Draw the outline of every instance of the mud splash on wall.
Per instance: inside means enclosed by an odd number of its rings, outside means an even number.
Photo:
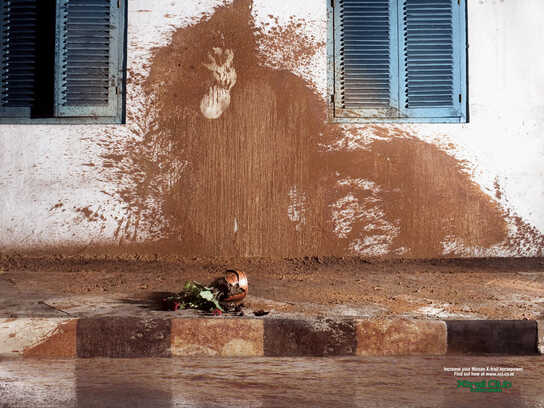
[[[233,4],[224,4],[192,25],[178,29],[169,44],[154,50],[149,77],[133,75],[133,80],[141,83],[148,102],[141,113],[128,115],[140,137],[121,146],[111,146],[106,161],[116,168],[117,196],[126,206],[129,216],[120,222],[116,235],[119,239],[138,240],[143,237],[165,250],[184,255],[233,256],[263,256],[344,255],[434,257],[443,255],[445,243],[453,241],[465,247],[490,247],[505,241],[507,234],[505,214],[470,178],[459,162],[433,145],[421,141],[399,128],[367,126],[366,130],[382,137],[368,143],[364,149],[348,150],[341,145],[347,130],[340,126],[326,123],[326,105],[311,85],[289,71],[267,66],[262,61],[263,36],[273,36],[265,43],[277,45],[286,39],[292,42],[297,29],[265,32],[253,23],[251,0],[234,0]],[[229,90],[229,103],[215,120],[202,115],[201,103],[205,95],[217,95],[209,90],[221,86],[221,79],[207,68],[212,54],[220,62],[228,49],[233,55],[231,64],[236,73],[236,82]],[[304,59],[313,49],[301,46],[298,57]]]
[[[284,24],[280,24],[278,17],[271,15],[267,15],[268,21],[262,23],[255,32],[255,36],[259,47],[259,62],[269,67],[296,72],[302,67],[311,67],[312,58],[321,50],[325,49],[326,43],[318,39],[307,30],[309,23],[305,20],[291,15],[288,22]],[[304,78],[317,89],[312,73],[311,68]]]
[[[397,137],[387,140],[377,140],[372,142],[367,149],[333,154],[335,162],[334,167],[341,177],[353,180],[363,177],[376,185],[374,189],[354,188],[350,185],[344,187],[346,194],[350,193],[361,202],[365,202],[369,196],[378,198],[379,206],[387,220],[396,227],[397,233],[392,240],[390,250],[417,256],[436,256],[443,253],[443,242],[453,238],[462,240],[464,247],[489,247],[505,239],[505,223],[498,208],[463,171],[462,164],[433,145],[422,142],[412,137]],[[353,229],[352,235],[364,236],[369,226],[362,224]]]

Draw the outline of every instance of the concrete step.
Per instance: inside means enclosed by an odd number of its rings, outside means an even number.
[[[92,358],[96,357],[125,358],[195,356],[218,356],[223,357],[246,356],[292,357],[299,356],[382,356],[463,354],[534,355],[544,350],[544,322],[529,320],[432,320],[399,318],[373,319],[337,317],[297,318],[274,317],[192,316],[185,317],[145,318],[129,316],[71,317],[0,317],[0,357]]]

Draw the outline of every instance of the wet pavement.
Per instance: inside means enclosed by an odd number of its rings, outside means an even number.
[[[544,407],[544,360],[541,356],[529,357],[447,357],[359,358],[227,358],[127,359],[29,360],[14,359],[0,360],[0,407],[131,407],[334,407],[439,407],[443,408],[474,407]],[[513,376],[490,376],[486,377],[456,376],[443,368],[464,368],[508,367],[516,369]],[[505,380],[511,385],[500,392],[472,392],[468,387],[458,386],[458,380],[476,382],[496,380],[503,384]]]

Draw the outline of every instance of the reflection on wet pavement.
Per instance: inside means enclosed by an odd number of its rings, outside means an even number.
[[[544,358],[538,357],[416,357],[386,358],[271,358],[213,359],[207,358],[149,359],[29,360],[0,360],[0,407],[207,407],[377,407],[441,407],[445,408],[472,407],[544,407],[544,389],[540,386],[544,374]],[[520,367],[524,370],[511,377],[489,377],[485,379],[509,380],[513,386],[498,393],[479,393],[457,386],[457,380],[482,381],[476,377],[455,377],[452,372],[445,372],[443,367],[489,367]]]

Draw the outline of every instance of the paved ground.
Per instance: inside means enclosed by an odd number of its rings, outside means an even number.
[[[370,262],[356,259],[320,258],[280,260],[170,260],[85,258],[80,256],[66,257],[29,257],[0,255],[0,317],[72,316],[127,314],[140,316],[157,315],[168,317],[162,312],[157,312],[151,299],[159,297],[165,292],[180,291],[186,279],[194,279],[204,283],[210,282],[227,268],[240,268],[249,275],[249,295],[245,303],[247,312],[264,309],[275,315],[324,315],[366,317],[409,317],[439,319],[544,319],[544,259],[488,259]]]
[[[204,358],[110,360],[106,359],[76,360],[0,360],[0,408],[29,407],[147,407],[329,407],[360,407],[369,408],[402,407],[465,408],[490,406],[499,408],[544,407],[544,391],[540,383],[544,375],[544,366],[541,359],[529,357],[508,358],[488,357],[407,357],[403,358],[283,358],[208,359]],[[457,387],[458,380],[481,382],[482,378],[469,376],[457,377],[443,368],[506,367],[522,369],[510,377],[495,376],[485,377],[486,387],[492,379],[505,385],[501,392],[471,392],[468,387],[475,388],[473,384]]]

